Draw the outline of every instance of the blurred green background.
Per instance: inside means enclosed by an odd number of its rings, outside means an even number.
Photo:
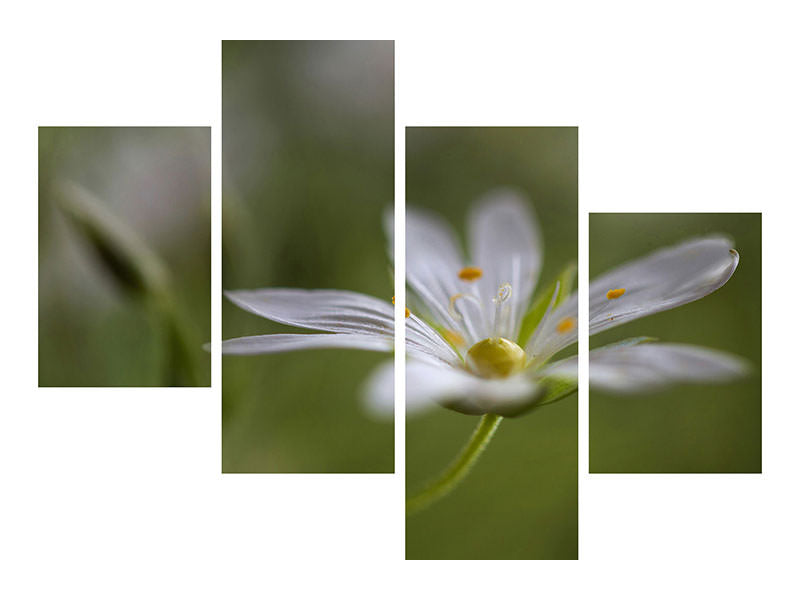
[[[489,447],[462,484],[436,504],[407,518],[406,556],[410,559],[576,559],[577,551],[577,393],[561,401],[518,418],[504,419]],[[577,259],[577,128],[480,128],[407,128],[407,205],[425,207],[444,215],[463,236],[469,206],[484,193],[498,186],[512,186],[527,194],[539,218],[544,242],[544,262],[539,289],[554,279],[567,262]],[[437,407],[425,414],[408,417],[406,440],[407,493],[414,494],[443,470],[462,448],[480,419]]]
[[[394,206],[394,63],[392,42],[227,42],[223,42],[223,290],[269,287],[333,288],[357,291],[388,300],[394,295],[392,277],[381,223],[383,211]],[[223,357],[223,472],[393,472],[393,423],[370,420],[361,406],[361,386],[371,370],[391,356],[355,350],[311,350],[283,354]],[[223,338],[282,332],[307,332],[273,323],[246,312],[223,299]]]
[[[86,235],[68,220],[58,204],[65,179],[85,188],[163,260],[172,275],[172,286],[187,335],[190,359],[196,366],[198,385],[210,385],[210,358],[201,345],[210,339],[210,128],[169,127],[41,127],[39,131],[39,386],[169,386],[174,374],[170,372],[169,340],[162,324],[142,300],[118,282],[88,242]]]
[[[590,397],[590,472],[672,473],[761,472],[761,215],[757,213],[731,214],[636,214],[590,214],[590,276],[594,277],[626,261],[694,236],[721,233],[731,235],[741,258],[736,272],[722,288],[695,302],[613,328],[590,337],[590,349],[633,336],[653,336],[663,341],[696,344],[731,352],[748,359],[754,367],[754,373],[742,381],[721,385],[687,385],[652,394],[615,396],[592,391]]]

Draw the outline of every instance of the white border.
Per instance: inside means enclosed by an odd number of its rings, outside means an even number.
[[[800,52],[791,4],[674,3],[668,7],[631,2],[495,3],[299,3],[291,8],[235,2],[224,5],[142,1],[132,8],[104,3],[31,3],[10,8],[2,48],[4,71],[2,163],[6,196],[3,237],[4,388],[0,429],[4,492],[0,500],[0,592],[7,598],[208,597],[514,597],[522,595],[599,598],[772,597],[797,588],[791,576],[797,562],[797,465],[800,413],[791,376],[797,369],[796,271],[798,95],[795,58]],[[213,125],[214,233],[219,234],[220,40],[226,38],[397,39],[397,144],[403,144],[402,125],[578,125],[580,138],[580,206],[584,240],[587,211],[760,211],[764,213],[764,474],[760,476],[588,476],[586,472],[586,396],[581,392],[580,560],[559,562],[403,562],[402,475],[220,477],[219,361],[214,361],[212,390],[36,390],[36,125]],[[214,335],[219,339],[219,247],[214,242]],[[398,467],[402,466],[402,420],[397,421]],[[399,155],[396,189],[402,190],[403,156]]]
[[[406,429],[405,408],[405,377],[400,374],[405,374],[405,316],[406,300],[405,277],[405,159],[406,137],[404,122],[399,116],[403,114],[405,107],[402,102],[403,94],[402,86],[403,76],[402,64],[398,57],[400,44],[396,41],[394,45],[395,55],[395,195],[394,213],[395,227],[394,250],[395,318],[395,354],[394,358],[395,372],[395,461],[396,496],[392,498],[391,507],[399,514],[405,514],[405,433]],[[397,560],[403,560],[405,553],[404,535],[392,555]]]

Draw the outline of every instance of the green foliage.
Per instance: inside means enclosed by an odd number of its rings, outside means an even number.
[[[103,204],[99,199],[86,189],[72,181],[62,181],[57,184],[56,196],[60,208],[88,243],[109,273],[122,288],[135,294],[155,298],[162,296],[166,293],[169,282],[167,270],[160,258],[152,251],[136,232]]]
[[[577,266],[576,262],[570,262],[550,285],[537,295],[530,308],[523,318],[518,343],[523,349],[545,315],[555,294],[554,308],[559,305],[573,290],[577,272]]]
[[[67,128],[39,129],[39,386],[193,386],[210,384],[210,358],[200,345],[210,338],[210,138],[208,128]]]
[[[545,405],[554,403],[565,398],[577,390],[578,386],[577,379],[553,377],[549,377],[540,380],[540,384],[546,387],[547,391],[540,401],[538,401],[533,407],[540,407]]]

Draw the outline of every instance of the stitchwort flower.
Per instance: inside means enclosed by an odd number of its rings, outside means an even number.
[[[516,416],[535,405],[552,402],[573,392],[578,381],[561,370],[552,377],[545,365],[554,354],[577,341],[577,309],[554,322],[548,318],[570,296],[576,270],[572,264],[531,304],[543,260],[542,237],[534,214],[520,194],[507,188],[493,191],[473,206],[468,219],[469,258],[465,257],[450,226],[435,214],[409,208],[406,221],[406,274],[412,311],[406,322],[408,333],[420,325],[430,325],[436,334],[417,339],[407,333],[406,403],[409,411],[438,404],[466,414]],[[386,392],[392,376],[391,365],[386,365],[372,380],[368,397],[377,411],[391,407],[391,395]],[[394,225],[388,218],[386,230],[391,240]]]
[[[460,482],[486,446],[503,417],[512,417],[569,396],[577,387],[577,355],[552,361],[555,355],[576,344],[578,335],[578,295],[572,291],[576,268],[569,264],[554,281],[533,297],[543,261],[542,236],[533,211],[523,197],[512,189],[493,190],[473,206],[468,217],[468,257],[463,253],[451,226],[434,214],[409,207],[406,222],[406,274],[411,308],[406,310],[406,405],[409,412],[437,405],[467,414],[483,416],[472,438],[447,471],[425,491],[409,500],[408,510],[419,509],[446,494]],[[724,235],[693,239],[632,261],[592,281],[589,291],[589,334],[700,299],[725,284],[734,272],[740,257]],[[388,302],[350,291],[269,289],[227,292],[228,298],[243,309],[280,323],[321,331],[326,333],[261,335],[223,341],[224,354],[256,354],[311,348],[354,348],[391,352],[393,345],[393,306]],[[590,351],[590,384],[609,390],[627,392],[656,389],[672,383],[728,381],[744,373],[747,365],[741,359],[718,351],[689,345],[657,342],[642,336]],[[390,362],[378,368],[366,385],[367,406],[375,413],[391,414],[393,405],[393,370]],[[390,214],[385,223],[391,252],[394,227]]]
[[[543,366],[557,350],[576,341],[577,314],[564,316],[550,328],[547,318],[567,296],[574,280],[575,268],[571,265],[531,308],[530,301],[542,262],[541,237],[535,217],[517,193],[498,189],[477,205],[470,216],[473,262],[465,261],[448,226],[436,216],[409,209],[407,220],[408,281],[416,295],[420,312],[406,310],[406,349],[409,356],[407,398],[409,408],[437,403],[467,414],[517,415],[537,402],[550,402],[574,391],[576,382],[559,372],[552,378]],[[227,297],[241,308],[279,323],[325,332],[305,334],[275,334],[243,337],[223,341],[224,354],[261,354],[313,348],[352,348],[383,351],[393,350],[393,306],[386,301],[350,291],[268,288],[227,292]],[[386,364],[367,383],[367,404],[374,412],[391,414],[393,405],[393,377],[391,364]],[[394,227],[390,215],[385,223],[391,247]]]
[[[468,414],[517,415],[535,405],[552,402],[574,391],[577,380],[577,355],[549,363],[555,354],[577,343],[579,298],[571,291],[576,270],[571,264],[531,303],[543,260],[542,237],[533,211],[515,190],[495,190],[473,206],[468,219],[469,260],[464,255],[450,226],[436,215],[410,207],[406,225],[407,278],[411,309],[406,311],[407,405],[409,411],[437,404]],[[276,322],[326,333],[260,335],[225,340],[222,347],[225,354],[262,354],[314,348],[347,348],[390,352],[393,347],[393,306],[387,301],[351,291],[267,288],[226,292],[229,299],[243,309]],[[622,265],[591,282],[589,292],[589,334],[697,300],[723,286],[734,272],[740,258],[727,237],[718,235],[692,239]],[[746,362],[726,353],[690,345],[655,342],[652,338],[638,337],[590,351],[590,383],[608,391],[629,392],[656,389],[672,383],[728,381],[747,372]],[[393,390],[391,364],[385,364],[367,385],[367,402],[377,412],[391,412]],[[394,227],[390,214],[385,224],[391,250]]]
[[[570,266],[530,304],[542,261],[541,236],[534,214],[519,195],[509,190],[495,191],[473,207],[468,222],[469,259],[465,258],[450,227],[435,215],[409,209],[406,226],[407,279],[414,308],[408,322],[432,323],[437,335],[434,339],[408,340],[407,405],[410,410],[438,404],[470,414],[518,415],[530,408],[553,402],[573,392],[577,384],[577,354],[551,363],[550,358],[577,342],[578,295],[570,293],[575,269]],[[589,335],[644,316],[667,310],[698,299],[723,286],[735,271],[739,257],[728,238],[718,235],[692,239],[622,265],[591,282],[589,292]],[[728,381],[747,372],[747,364],[737,357],[715,350],[682,344],[656,343],[653,338],[638,337],[590,351],[590,384],[614,393],[650,391],[675,383]],[[390,405],[389,384],[392,369],[388,364],[374,380],[370,395],[385,409]],[[414,356],[410,349],[424,343],[428,352],[423,356]]]
[[[657,250],[643,257],[629,261],[591,281],[589,292],[589,335],[594,334],[638,318],[680,306],[706,296],[723,286],[733,274],[739,264],[739,255],[730,239],[722,234],[688,239],[676,245]],[[615,393],[638,393],[659,390],[672,384],[685,383],[721,383],[731,381],[749,372],[749,364],[739,357],[714,349],[680,343],[658,343],[651,337],[636,337],[589,351],[589,382],[592,387]],[[577,372],[577,356],[553,363],[548,369],[551,375],[560,374],[566,377],[575,377]],[[557,310],[552,318],[559,319]]]
[[[578,355],[551,362],[557,354],[575,345],[578,335],[578,295],[571,292],[575,268],[569,267],[531,303],[542,262],[541,234],[534,215],[525,201],[512,190],[497,190],[476,204],[469,215],[467,237],[470,256],[465,258],[450,227],[435,215],[415,210],[408,212],[406,227],[407,281],[414,315],[433,326],[439,337],[428,342],[429,356],[409,356],[406,375],[407,407],[417,409],[437,403],[465,413],[484,415],[468,443],[442,475],[407,501],[407,510],[413,513],[447,494],[461,482],[493,436],[503,416],[514,416],[568,396],[577,388]],[[683,242],[628,263],[592,281],[589,287],[589,334],[702,298],[725,284],[736,269],[740,257],[725,236],[709,236]],[[740,376],[748,369],[741,359],[715,350],[682,344],[655,343],[652,338],[638,337],[590,351],[590,385],[618,392],[646,391],[681,382],[722,382]],[[379,398],[392,374],[388,365],[373,383],[371,398]],[[389,396],[382,398],[383,406],[388,405]],[[447,355],[445,342],[453,352]]]

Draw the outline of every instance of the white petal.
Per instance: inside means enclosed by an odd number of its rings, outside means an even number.
[[[568,380],[578,380],[578,356],[575,355],[544,366],[536,372],[537,378],[552,377]]]
[[[692,345],[660,343],[646,343],[637,345],[610,346],[596,349],[589,352],[590,370],[590,384],[591,388],[621,393],[630,393],[655,390],[677,383],[719,383],[731,381],[746,374],[749,369],[748,364],[739,357],[719,351]]]
[[[520,194],[511,189],[500,189],[491,192],[472,208],[469,220],[469,245],[473,263],[483,270],[483,276],[478,282],[483,303],[488,304],[502,285],[509,283],[512,288],[511,297],[506,301],[511,311],[507,321],[495,334],[516,340],[520,322],[531,300],[531,295],[538,279],[542,261],[541,238],[538,223],[531,208]]]
[[[373,297],[351,291],[329,290],[309,290],[286,288],[267,288],[251,290],[242,290],[226,292],[226,297],[243,309],[271,320],[289,325],[311,329],[340,333],[360,333],[384,335],[392,335],[394,319],[393,308],[391,304]]]
[[[478,308],[467,302],[460,303],[458,308],[463,318],[455,318],[449,309],[450,299],[457,294],[469,291],[467,284],[458,278],[458,273],[466,264],[453,231],[445,221],[436,215],[418,209],[408,208],[406,218],[406,278],[408,284],[428,310],[435,322],[451,330],[459,332],[472,344],[487,336]],[[386,216],[387,237],[393,240],[393,221],[391,213]]]
[[[738,265],[739,255],[732,247],[732,240],[722,236],[710,236],[690,240],[675,246],[664,248],[639,259],[627,263],[592,281],[590,285],[589,314],[589,333],[593,334],[628,321],[679,306],[706,296],[726,283]],[[608,291],[622,289],[626,290],[622,296],[612,299],[607,298]]]
[[[393,361],[388,361],[378,366],[370,375],[365,382],[362,393],[362,402],[367,413],[373,417],[380,420],[392,419],[394,415],[394,366]],[[407,411],[411,411],[411,407],[407,405]]]
[[[328,348],[344,348],[391,352],[394,344],[392,337],[358,334],[273,334],[242,337],[222,341],[222,354],[247,355],[277,353],[298,350]]]
[[[439,334],[423,321],[419,319],[414,315],[410,315],[406,320],[406,352],[418,358],[433,358],[457,367],[461,362],[459,355],[452,348]]]
[[[526,352],[533,360],[535,365],[541,364],[557,352],[576,342],[578,338],[578,293],[574,292],[551,311],[546,314],[525,348]]]
[[[406,400],[407,410],[416,411],[438,404],[466,414],[495,414],[514,417],[536,401],[544,390],[526,376],[522,375],[505,379],[482,379],[460,369],[409,360],[406,366]]]
[[[367,413],[377,419],[392,419],[394,414],[394,370],[393,361],[388,361],[378,366],[370,375],[364,383],[362,395],[362,402]]]

